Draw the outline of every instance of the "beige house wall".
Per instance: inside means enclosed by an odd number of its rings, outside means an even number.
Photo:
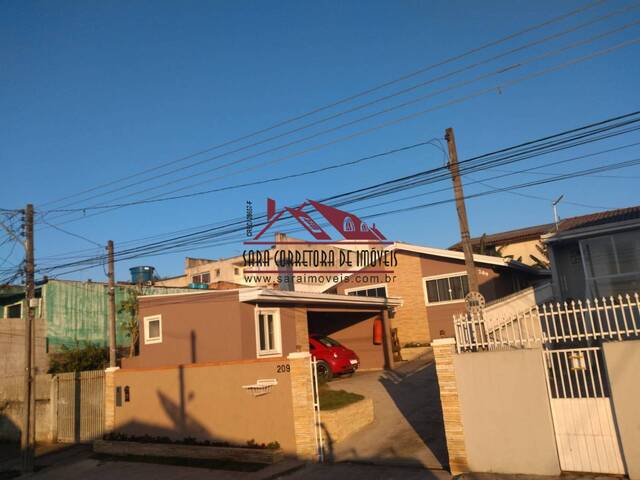
[[[154,283],[155,286],[172,287],[179,287],[181,288],[188,287],[190,280],[186,275],[181,275],[183,276],[179,276],[157,280]]]
[[[540,240],[536,239],[537,240],[531,240],[506,244],[497,246],[500,250],[500,255],[503,257],[511,256],[516,260],[520,259],[521,262],[527,265],[532,266],[537,263],[529,256],[532,255],[541,260],[548,260],[538,251],[537,246],[542,247],[542,244]]]
[[[115,387],[129,388],[130,400],[115,408],[115,422],[114,431],[132,435],[164,436],[178,440],[191,437],[201,440],[219,441],[242,445],[252,439],[259,443],[279,442],[285,453],[294,454],[296,449],[292,395],[291,373],[278,366],[289,365],[289,361],[283,358],[153,369],[123,369],[115,372]],[[256,384],[258,379],[275,379],[278,383],[265,395],[254,397],[244,386]]]

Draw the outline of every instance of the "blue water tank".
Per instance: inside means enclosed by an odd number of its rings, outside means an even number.
[[[138,284],[142,284],[152,282],[154,278],[155,268],[152,266],[138,266],[128,269],[130,270],[131,278],[132,283]]]

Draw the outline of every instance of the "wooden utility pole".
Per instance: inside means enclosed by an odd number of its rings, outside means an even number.
[[[473,252],[471,244],[462,183],[460,177],[458,160],[454,132],[452,128],[447,128],[445,132],[445,139],[448,143],[449,159],[448,167],[451,173],[454,189],[455,198],[465,262],[470,292],[479,292],[478,283],[473,257]]]
[[[108,285],[109,307],[109,355],[110,367],[112,368],[116,367],[116,316],[115,293],[114,264],[114,245],[112,240],[109,240],[107,245],[108,259]]]
[[[34,272],[35,268],[34,261],[34,248],[33,205],[28,203],[25,210],[24,222],[25,226],[25,265],[24,269],[25,277],[25,304],[26,310],[24,331],[25,345],[24,367],[23,412],[23,419],[21,439],[22,461],[22,469],[23,473],[33,472],[34,468],[35,410],[34,412],[32,359],[33,311],[32,305],[35,297]]]

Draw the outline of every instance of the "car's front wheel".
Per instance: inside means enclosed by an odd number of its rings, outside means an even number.
[[[318,361],[316,367],[317,376],[320,383],[330,381],[333,376],[330,366],[327,362],[323,361]]]

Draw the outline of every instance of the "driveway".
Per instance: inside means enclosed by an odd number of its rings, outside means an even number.
[[[361,394],[374,401],[375,419],[373,423],[342,441],[334,445],[329,439],[329,447],[326,453],[327,458],[335,462],[349,461],[368,462],[379,464],[398,465],[436,469],[443,469],[448,467],[446,444],[439,394],[432,353],[428,352],[416,360],[400,364],[398,368],[391,372],[358,372],[353,377],[337,379],[329,383],[332,389],[342,389]]]

